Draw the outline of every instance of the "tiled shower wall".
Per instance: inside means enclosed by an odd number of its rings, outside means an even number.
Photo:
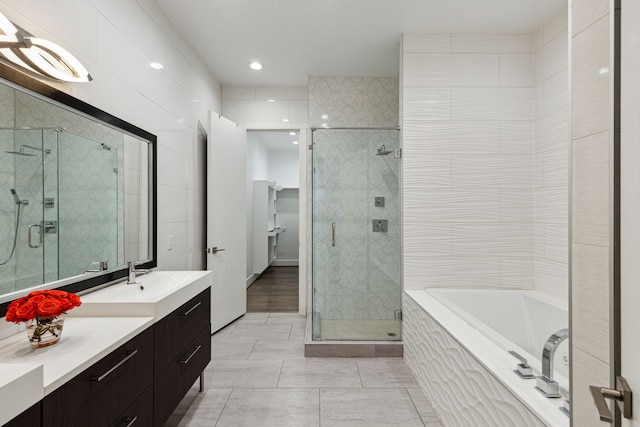
[[[454,34],[416,35],[406,34],[403,40],[402,70],[403,106],[403,148],[404,286],[408,289],[433,287],[531,288],[533,284],[534,175],[533,164],[533,37],[529,35],[462,35]]]
[[[567,17],[565,13],[551,21],[533,35],[464,35],[460,34],[404,35],[403,46],[402,118],[404,158],[404,249],[405,287],[409,289],[432,287],[534,288],[565,297],[567,293],[568,139]]]

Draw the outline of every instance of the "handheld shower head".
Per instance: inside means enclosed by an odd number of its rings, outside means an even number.
[[[15,201],[16,205],[26,205],[28,204],[28,200],[21,200],[17,194],[16,190],[14,189],[10,189],[11,192]]]
[[[10,190],[17,205],[21,203],[21,200],[19,198],[15,189],[10,189]]]

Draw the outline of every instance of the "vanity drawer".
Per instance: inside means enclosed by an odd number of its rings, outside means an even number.
[[[43,404],[43,427],[68,427],[109,426],[153,381],[153,330],[149,328],[115,350],[49,395],[45,397]]]
[[[149,386],[124,412],[119,415],[114,423],[112,423],[110,427],[153,427],[153,387]]]
[[[168,418],[205,368],[211,359],[211,345],[210,324],[200,332],[195,340],[186,347],[169,365],[160,376],[156,377],[154,384],[154,420],[156,425],[163,425]]]
[[[155,324],[154,329],[154,354],[155,376],[159,375],[195,338],[204,327],[210,325],[210,289],[208,288],[202,292]]]

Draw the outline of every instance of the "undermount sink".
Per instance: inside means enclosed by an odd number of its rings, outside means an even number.
[[[189,300],[211,285],[212,273],[207,271],[154,271],[147,274],[136,276],[136,284],[128,284],[124,281],[85,295],[81,296],[82,305],[70,311],[68,315],[77,317],[112,316],[152,316],[159,320],[181,305]]]
[[[0,365],[0,402],[2,402],[2,409],[0,412],[0,425],[3,425],[39,401],[44,397],[43,380],[43,369],[42,365],[36,364],[22,364],[4,363]]]

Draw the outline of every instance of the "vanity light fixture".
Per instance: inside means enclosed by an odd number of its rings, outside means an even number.
[[[261,70],[263,67],[263,66],[260,62],[254,61],[250,63],[249,66],[252,70],[257,71]]]
[[[93,80],[84,66],[68,51],[55,43],[45,39],[35,37],[25,30],[14,24],[0,12],[0,60],[24,71],[60,81],[75,82],[87,82]]]
[[[152,68],[156,70],[160,70],[164,69],[164,67],[161,63],[157,62],[152,62],[148,65]]]

